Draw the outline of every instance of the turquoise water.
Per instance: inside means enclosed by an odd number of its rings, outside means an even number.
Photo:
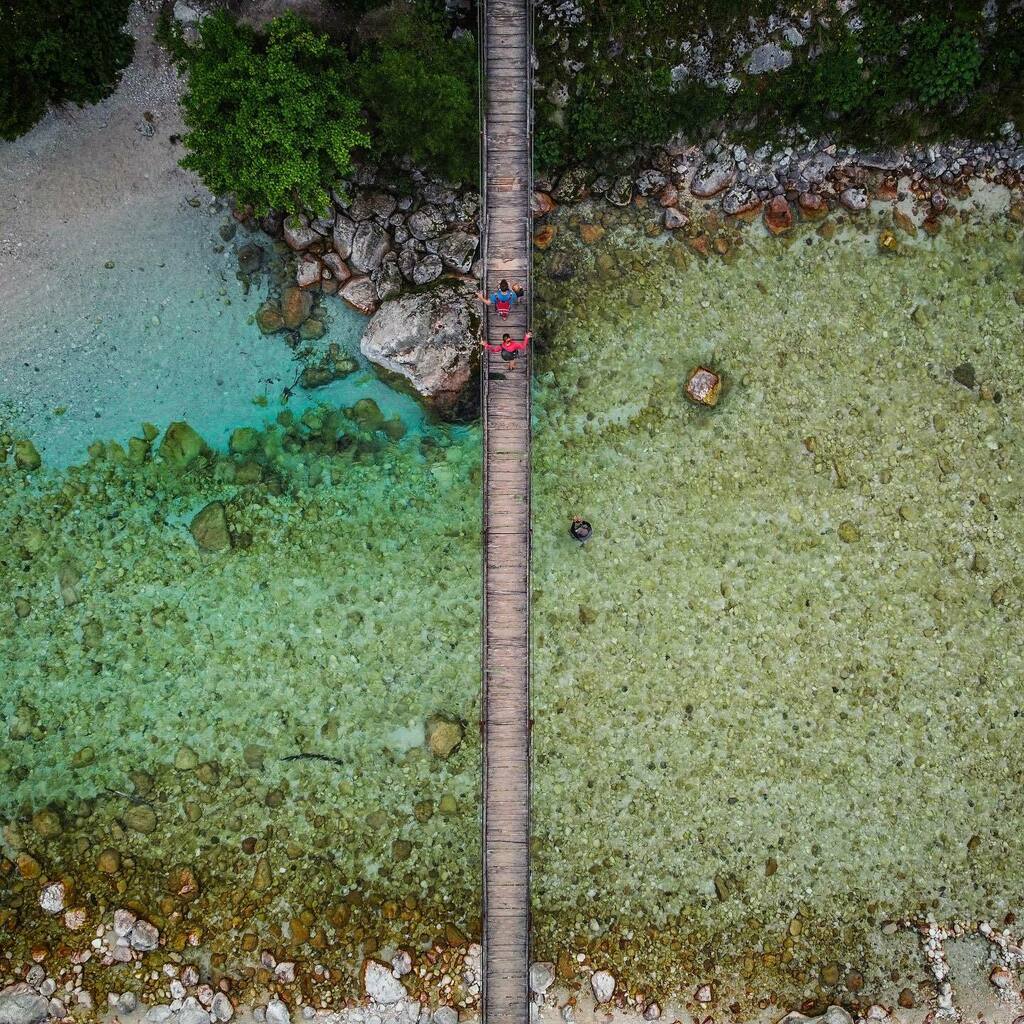
[[[264,337],[252,321],[269,283],[235,280],[233,247],[218,247],[215,231],[226,217],[182,210],[161,274],[97,266],[87,315],[61,322],[67,295],[15,311],[20,343],[37,354],[29,368],[7,363],[5,445],[30,436],[43,460],[39,473],[16,469],[11,449],[0,476],[1,558],[7,604],[0,639],[2,734],[0,738],[0,810],[6,871],[0,921],[14,933],[19,956],[34,943],[87,942],[114,902],[139,907],[160,928],[170,950],[183,950],[199,928],[202,956],[243,982],[256,979],[255,949],[333,949],[341,992],[355,987],[352,956],[443,938],[446,925],[468,933],[478,908],[478,740],[479,590],[479,435],[475,427],[431,426],[414,400],[383,385],[357,353],[363,319],[332,300],[319,353],[333,341],[361,364],[354,373],[326,387],[284,395],[302,367],[282,336]],[[65,877],[89,925],[77,936],[38,909],[39,885]],[[183,467],[158,457],[168,424],[184,419],[208,447]],[[202,551],[189,529],[197,513],[220,501],[232,543],[225,551]],[[455,750],[430,751],[431,720],[454,722]],[[118,980],[99,973],[90,980],[98,999]],[[254,427],[242,442],[228,443],[238,427]],[[77,383],[57,394],[58,372]]]
[[[535,955],[556,961],[563,981],[584,980],[577,954],[662,1000],[709,981],[745,1006],[773,991],[781,1002],[886,999],[920,980],[909,939],[880,929],[904,914],[998,918],[1019,907],[1020,784],[1017,769],[1021,526],[1021,228],[997,214],[879,250],[887,213],[824,237],[805,224],[790,241],[717,227],[726,256],[701,259],[682,240],[656,245],[631,215],[583,208],[563,215],[554,247],[539,263],[535,476]],[[6,431],[37,443],[42,471],[0,470],[0,564],[7,601],[0,634],[2,925],[18,958],[41,943],[62,963],[118,905],[133,905],[157,923],[169,949],[233,979],[243,999],[263,989],[259,950],[327,964],[336,975],[317,991],[328,1001],[354,991],[360,957],[478,936],[479,430],[429,425],[409,397],[392,392],[364,367],[328,388],[282,400],[299,367],[282,338],[264,338],[251,321],[268,283],[237,281],[232,247],[217,251],[222,212],[181,210],[165,231],[161,273],[96,262],[85,297],[61,293],[14,310],[15,337],[41,369],[6,363]],[[40,884],[64,877],[89,926],[75,933],[37,907]],[[186,419],[209,446],[181,467],[156,457],[169,423]],[[724,373],[723,399],[712,412],[686,403],[681,385],[699,362]],[[189,526],[219,501],[231,547],[201,551]],[[332,301],[326,338],[354,354],[360,319]],[[118,974],[93,964],[87,981],[99,999],[121,985]],[[583,549],[566,535],[572,513],[585,514],[596,533]],[[578,242],[577,225],[595,220],[609,232],[596,248]],[[975,379],[968,389],[952,373],[969,362]],[[397,414],[406,434],[380,429]]]

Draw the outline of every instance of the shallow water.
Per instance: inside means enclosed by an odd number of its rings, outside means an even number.
[[[798,1001],[863,995],[892,999],[915,966],[912,942],[879,932],[886,918],[917,913],[1000,916],[1020,902],[1021,783],[1016,768],[1021,550],[1020,230],[1001,220],[878,252],[876,224],[826,242],[806,227],[792,246],[748,232],[734,259],[702,261],[681,244],[655,245],[625,226],[596,249],[565,245],[567,221],[546,265],[570,251],[579,271],[569,284],[541,279],[535,463],[535,952],[574,979],[570,950],[661,997],[713,979],[726,992]],[[50,469],[30,477],[7,462],[0,475],[1,562],[8,602],[0,637],[3,854],[9,859],[0,914],[20,957],[35,943],[82,945],[113,906],[135,905],[159,925],[170,947],[260,987],[259,949],[341,967],[323,996],[352,990],[359,956],[478,932],[479,433],[428,426],[410,401],[363,373],[281,406],[293,353],[248,323],[260,293],[245,297],[216,241],[219,215],[183,212],[184,230],[203,254],[179,287],[97,267],[95,343],[77,350],[83,375],[116,344],[121,358],[93,379],[104,417],[93,424],[72,393],[62,417],[28,383],[12,397],[15,435],[32,434]],[[212,447],[183,471],[129,458],[121,445],[85,447],[185,416]],[[37,909],[39,881],[65,876],[90,923],[77,937]],[[188,528],[197,511],[222,500],[236,546],[217,555],[199,551]],[[689,406],[680,390],[688,369],[703,362],[723,372],[727,387],[714,412]],[[411,428],[398,444],[344,408],[367,394]],[[462,743],[446,760],[428,752],[423,727],[434,713],[464,724]],[[331,338],[351,346],[359,324],[335,302]],[[265,430],[245,456],[225,451],[232,427]],[[596,526],[583,549],[566,535],[574,511]],[[972,363],[978,386],[956,384],[951,370]],[[15,312],[43,318],[35,347],[59,309]],[[96,969],[89,979],[99,993],[119,982]]]
[[[33,360],[3,363],[7,440],[31,437],[43,458],[41,473],[16,470],[10,451],[0,477],[1,559],[6,606],[0,638],[0,766],[4,864],[0,921],[15,933],[18,956],[35,943],[86,943],[113,906],[134,905],[158,924],[171,950],[182,950],[202,934],[201,953],[217,967],[245,962],[251,980],[259,950],[332,949],[350,990],[355,952],[435,940],[448,924],[468,932],[478,904],[478,748],[475,728],[446,760],[425,747],[425,724],[433,714],[468,724],[478,718],[479,610],[479,438],[476,428],[431,426],[414,400],[382,383],[357,354],[363,318],[330,299],[327,337],[361,361],[360,370],[326,387],[283,397],[302,367],[282,337],[262,337],[252,318],[268,283],[257,279],[246,296],[233,251],[217,234],[231,219],[223,209],[181,207],[141,221],[129,249],[161,254],[156,264],[105,266],[103,251],[83,288],[36,290],[13,314],[14,339]],[[88,909],[88,926],[76,936],[36,905],[40,882],[63,877],[73,884],[71,906]],[[182,470],[155,459],[169,422],[186,419],[210,447]],[[197,513],[212,501],[223,501],[234,547],[215,553],[200,551],[188,528]],[[240,426],[255,428],[242,455],[228,452],[229,436]],[[397,415],[406,433],[397,443],[382,426]],[[94,994],[118,982],[96,970]],[[147,448],[142,423],[161,432]]]
[[[894,1001],[913,945],[880,935],[885,919],[920,914],[998,918],[1019,907],[1024,875],[1016,852],[1024,826],[1016,748],[1020,731],[1022,496],[1021,231],[1001,217],[994,225],[947,229],[938,239],[902,239],[897,256],[878,251],[879,219],[826,241],[804,225],[797,240],[773,240],[749,229],[738,252],[705,262],[679,242],[657,247],[626,228],[611,231],[596,259],[564,221],[547,267],[576,263],[574,281],[544,284],[535,453],[535,902],[540,956],[586,945],[625,971],[640,991],[692,990],[702,979],[799,1000],[852,998],[862,978],[874,996]],[[681,390],[689,370],[702,363],[724,374],[725,392],[713,412],[688,403]],[[593,522],[595,536],[582,549],[567,536],[574,512]],[[972,390],[956,382],[951,371],[970,361],[978,379]]]

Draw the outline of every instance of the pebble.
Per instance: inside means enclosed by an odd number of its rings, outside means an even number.
[[[275,998],[267,1004],[265,1017],[267,1024],[291,1024],[291,1017],[290,1012],[286,1004],[280,1000]]]
[[[39,905],[47,914],[58,914],[65,909],[66,888],[63,882],[56,882],[43,887],[39,897]]]
[[[211,1015],[216,1020],[222,1022],[226,1022],[231,1020],[234,1014],[234,1008],[229,997],[224,992],[219,992],[214,995],[210,1008]]]
[[[599,1004],[607,1003],[611,1000],[614,994],[616,985],[616,979],[608,971],[600,970],[593,973],[591,976],[590,982],[595,1001]]]
[[[159,942],[159,931],[153,924],[144,920],[138,920],[132,929],[129,940],[132,949],[141,952],[147,952],[157,949]]]
[[[529,986],[532,993],[543,996],[553,983],[555,979],[555,964],[548,962],[535,962],[529,968]]]
[[[860,533],[856,526],[848,520],[841,523],[838,529],[838,535],[843,542],[848,544],[857,542],[860,538]]]
[[[406,996],[406,991],[400,980],[395,977],[390,967],[374,959],[368,959],[364,962],[363,973],[364,988],[368,996],[375,1002],[387,1005],[398,1002]]]

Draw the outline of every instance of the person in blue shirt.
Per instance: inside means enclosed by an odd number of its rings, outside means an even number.
[[[514,284],[510,287],[509,282],[505,279],[501,279],[497,290],[488,297],[482,292],[477,293],[479,300],[485,304],[492,304],[503,320],[507,318],[514,303],[523,298],[524,290],[519,286]]]

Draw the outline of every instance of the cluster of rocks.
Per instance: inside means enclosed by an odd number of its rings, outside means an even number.
[[[399,297],[403,291],[430,284],[445,275],[465,275],[472,272],[479,243],[477,224],[480,200],[478,192],[457,189],[412,173],[416,186],[416,195],[397,195],[378,181],[378,172],[371,164],[361,169],[356,181],[331,192],[332,207],[322,214],[306,213],[288,216],[275,213],[261,219],[258,224],[269,236],[282,238],[295,256],[295,283],[300,295],[288,294],[288,309],[283,298],[280,329],[299,319],[303,293],[318,291],[328,295],[337,294],[363,315],[372,315],[382,302]],[[251,210],[238,210],[235,215],[243,220],[251,219]]]
[[[595,196],[613,207],[646,206],[656,229],[675,231],[688,228],[694,204],[729,218],[751,220],[761,212],[767,230],[778,235],[792,227],[795,215],[816,221],[838,207],[854,214],[866,209],[873,198],[895,200],[903,185],[927,208],[923,227],[934,234],[952,195],[965,195],[971,179],[981,178],[1016,191],[1024,180],[1024,148],[1019,131],[1008,122],[1000,142],[981,144],[963,142],[931,147],[868,153],[838,146],[827,138],[802,147],[762,148],[750,154],[744,146],[719,137],[697,147],[678,137],[659,149],[637,170],[611,177],[581,166],[567,170],[556,181],[536,180],[532,215],[542,223],[534,235],[536,248],[543,250],[551,244],[557,229],[545,219],[562,204],[575,204]],[[579,232],[584,242],[595,242],[604,231],[584,225]],[[917,229],[901,211],[896,213],[896,223],[912,234]]]

